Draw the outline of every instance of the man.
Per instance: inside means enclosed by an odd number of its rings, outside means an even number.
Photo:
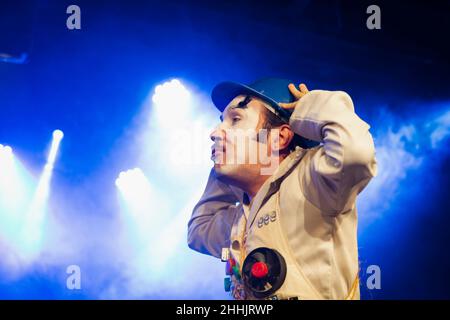
[[[356,197],[377,173],[374,145],[368,125],[355,114],[352,100],[345,92],[317,90],[309,91],[303,83],[297,88],[287,81],[279,79],[264,79],[247,86],[231,82],[220,83],[212,92],[212,101],[222,113],[221,122],[210,135],[213,142],[212,158],[214,162],[204,193],[194,209],[188,225],[188,246],[194,250],[226,260],[232,294],[237,299],[359,299]],[[254,160],[255,149],[251,150],[248,145],[255,146],[262,159]],[[241,132],[240,139],[235,140],[235,132]],[[311,140],[321,143],[311,148]]]

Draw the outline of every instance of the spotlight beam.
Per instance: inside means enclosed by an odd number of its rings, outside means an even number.
[[[46,213],[47,199],[48,201],[51,178],[56,157],[63,134],[61,130],[55,130],[53,133],[53,137],[51,146],[46,165],[40,178],[30,206],[26,214],[22,232],[22,249],[24,254],[31,259],[39,252],[42,240],[42,236]]]

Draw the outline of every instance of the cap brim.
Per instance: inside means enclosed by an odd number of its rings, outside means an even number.
[[[227,82],[220,83],[213,88],[211,96],[213,102],[216,107],[219,111],[223,112],[229,103],[236,97],[240,95],[250,95],[258,98],[262,100],[268,104],[275,109],[277,114],[282,118],[289,119],[290,113],[284,109],[279,106],[278,103],[269,97],[264,95],[257,91],[243,84],[232,82]]]

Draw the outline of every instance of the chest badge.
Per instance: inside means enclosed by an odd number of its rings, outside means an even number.
[[[266,298],[276,292],[283,284],[286,278],[287,268],[285,260],[281,254],[276,250],[264,247],[259,247],[250,252],[243,264],[242,276],[245,287],[250,290],[253,296],[259,299]]]
[[[272,222],[276,221],[277,217],[277,215],[276,211],[270,211],[272,212],[262,215],[258,220],[258,228],[262,228],[263,226],[267,225],[271,222]]]

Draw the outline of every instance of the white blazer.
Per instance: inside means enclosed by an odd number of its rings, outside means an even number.
[[[251,208],[246,202],[243,191],[217,180],[214,169],[210,174],[204,193],[194,209],[188,225],[188,246],[194,250],[217,257],[221,256],[222,248],[227,247],[240,266],[247,253],[258,247],[268,247],[278,250],[286,260],[287,274],[284,284],[276,293],[278,297],[298,297],[302,299],[330,299],[359,298],[358,272],[359,268],[357,238],[357,222],[356,197],[377,173],[374,144],[369,130],[370,126],[356,115],[351,98],[344,91],[313,90],[298,101],[289,122],[293,132],[322,144],[312,149],[303,149],[299,147],[283,160],[272,176],[268,178],[254,198]]]

